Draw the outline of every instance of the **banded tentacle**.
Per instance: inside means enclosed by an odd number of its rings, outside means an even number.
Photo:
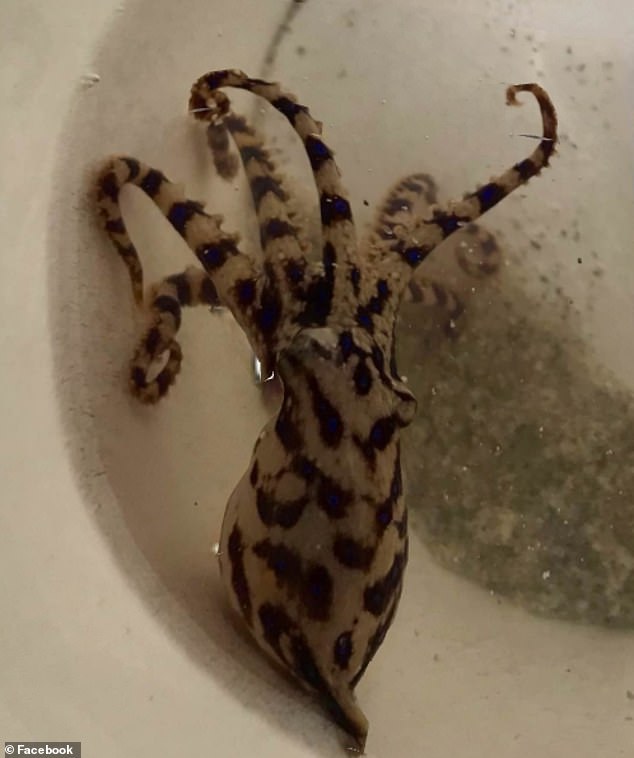
[[[257,131],[249,125],[245,118],[230,111],[220,120],[214,119],[208,124],[207,135],[215,166],[221,176],[226,179],[232,178],[238,170],[238,161],[229,149],[229,133],[235,142],[248,180],[253,203],[258,218],[260,239],[265,262],[266,280],[264,286],[277,289],[283,304],[283,309],[289,319],[297,319],[304,309],[305,293],[310,270],[305,257],[306,246],[289,205],[289,196],[282,177],[276,170],[274,162]],[[210,118],[210,110],[197,111],[197,116],[201,121]]]
[[[310,162],[319,196],[323,243],[321,273],[306,284],[304,309],[298,320],[300,325],[311,326],[325,325],[331,316],[338,318],[339,311],[348,308],[352,298],[353,281],[360,279],[355,229],[349,200],[340,180],[340,175],[332,152],[321,138],[322,124],[313,119],[307,107],[298,103],[294,95],[285,91],[278,84],[248,77],[245,73],[235,70],[223,70],[207,73],[195,82],[191,90],[190,107],[196,117],[206,120],[220,119],[230,113],[229,98],[218,90],[223,87],[233,87],[250,91],[266,100],[288,120],[301,139]],[[266,191],[275,194],[275,188]]]
[[[432,176],[424,173],[415,173],[402,178],[391,187],[378,208],[370,233],[368,256],[372,261],[381,260],[384,254],[390,251],[395,242],[409,237],[430,207],[438,202],[438,187]]]
[[[379,265],[384,255],[390,253],[393,246],[399,241],[408,239],[424,218],[430,206],[438,204],[438,191],[436,182],[430,175],[420,172],[405,176],[392,186],[378,207],[366,244],[369,259]],[[454,251],[455,260],[463,271],[471,277],[480,278],[493,274],[498,270],[501,258],[501,251],[494,236],[482,226],[472,223],[458,231]],[[456,323],[465,308],[458,294],[449,287],[429,277],[419,267],[410,279],[403,297],[408,301],[428,307],[440,308],[446,313],[445,332],[452,337],[457,335]]]
[[[149,299],[150,323],[139,343],[131,363],[130,374],[130,385],[132,393],[145,403],[155,403],[166,394],[179,372],[182,358],[181,348],[175,338],[181,322],[181,309],[188,306],[205,305],[213,307],[220,305],[216,289],[206,272],[197,267],[192,266],[177,274],[171,275],[152,287],[152,293]],[[149,378],[153,365],[168,351],[167,362],[154,377]]]
[[[543,132],[539,145],[529,156],[476,190],[465,195],[462,200],[432,205],[419,224],[407,238],[395,240],[389,247],[389,254],[384,257],[382,268],[392,271],[394,295],[400,298],[414,271],[441,242],[453,233],[474,221],[547,166],[554,151],[557,140],[557,118],[555,109],[548,95],[538,84],[511,85],[506,91],[507,105],[517,105],[517,92],[531,92],[539,104],[542,118]]]
[[[97,181],[97,204],[105,229],[128,268],[136,302],[141,304],[143,300],[143,275],[139,256],[127,232],[119,206],[120,189],[126,184],[132,184],[140,188],[155,204],[195,254],[213,283],[220,303],[229,308],[247,336],[255,352],[266,367],[272,366],[279,341],[283,335],[277,327],[282,320],[281,305],[263,292],[262,283],[263,277],[261,265],[238,248],[238,236],[226,233],[221,227],[222,216],[206,214],[201,203],[187,199],[179,187],[168,180],[163,173],[130,157],[118,156],[109,159],[102,168]]]
[[[402,178],[390,189],[378,209],[370,233],[368,255],[371,260],[380,260],[396,241],[410,238],[417,226],[423,221],[430,206],[438,204],[437,184],[430,175],[423,173],[415,173]],[[473,223],[466,226],[459,233],[462,238],[456,247],[455,256],[460,267],[469,275],[477,278],[495,273],[499,269],[501,253],[494,236],[483,227]]]

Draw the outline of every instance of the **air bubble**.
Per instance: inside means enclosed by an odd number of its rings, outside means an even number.
[[[87,73],[81,76],[81,82],[83,87],[87,89],[91,88],[100,82],[101,78],[97,73]]]

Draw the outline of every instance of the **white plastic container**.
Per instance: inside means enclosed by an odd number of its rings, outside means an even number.
[[[124,268],[96,227],[89,198],[90,179],[103,156],[127,152],[161,168],[249,237],[243,194],[212,176],[203,134],[186,116],[188,88],[198,75],[215,68],[235,67],[285,83],[323,123],[362,223],[391,182],[412,171],[431,171],[445,196],[459,196],[529,152],[534,143],[519,134],[540,132],[535,103],[511,111],[503,105],[506,84],[535,80],[546,86],[558,109],[562,142],[550,169],[484,218],[505,254],[503,272],[470,309],[460,347],[449,348],[430,337],[434,355],[417,352],[417,315],[408,308],[403,320],[403,369],[425,399],[406,459],[413,522],[406,590],[395,624],[356,692],[370,722],[368,756],[626,757],[634,744],[634,636],[626,608],[629,571],[634,571],[634,457],[615,419],[627,420],[634,378],[631,325],[634,314],[632,92],[634,18],[626,0],[558,2],[322,1],[260,3],[192,0],[82,3],[4,2],[0,52],[0,171],[2,400],[0,443],[3,551],[0,732],[6,740],[82,741],[84,756],[327,756],[339,754],[342,737],[310,698],[268,665],[226,609],[213,552],[225,502],[245,467],[259,430],[270,412],[253,383],[247,343],[228,315],[186,312],[182,334],[185,360],[177,385],[159,408],[139,407],[126,392],[126,365],[140,327]],[[429,419],[482,432],[517,423],[529,408],[533,425],[541,410],[551,409],[526,457],[558,450],[569,462],[597,461],[590,442],[603,439],[610,482],[586,481],[579,506],[593,508],[592,493],[601,497],[604,520],[578,544],[621,581],[621,630],[581,622],[592,599],[580,592],[571,622],[533,615],[540,598],[506,581],[505,596],[491,589],[495,572],[460,569],[470,541],[434,544],[425,514],[442,512],[426,490],[425,470],[442,466],[472,494],[499,472],[501,501],[519,486],[536,509],[548,498],[569,505],[581,496],[574,476],[547,492],[503,465],[473,471],[467,460],[439,458],[439,438],[429,443]],[[432,373],[457,361],[469,373],[468,344],[478,351],[497,314],[562,347],[571,370],[567,377],[542,365],[545,387],[559,399],[506,395],[490,425],[476,410],[450,416],[451,405],[426,405],[438,389],[455,391],[445,372],[435,384]],[[126,211],[141,248],[148,282],[178,270],[189,260],[183,244],[136,194],[128,193]],[[302,201],[313,198],[299,149],[283,123],[266,112],[265,127],[285,158]],[[530,379],[513,373],[512,343],[502,341],[498,348],[504,388]],[[575,409],[575,446],[562,430],[567,409]],[[486,509],[471,539],[486,548]],[[259,116],[260,103],[235,97],[244,112]],[[601,529],[612,517],[620,540],[612,544]],[[572,397],[588,397],[587,426]],[[560,580],[546,562],[539,571],[544,582]],[[616,590],[598,583],[599,596]]]

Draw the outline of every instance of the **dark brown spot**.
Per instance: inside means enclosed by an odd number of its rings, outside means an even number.
[[[384,450],[391,441],[396,429],[396,421],[393,416],[389,416],[377,420],[373,425],[369,437],[369,443],[375,448],[379,450]]]
[[[416,181],[412,178],[404,179],[400,184],[400,188],[401,187],[412,192],[419,193],[423,190],[423,187]]]
[[[377,530],[379,535],[383,534],[386,528],[391,524],[393,516],[393,504],[391,500],[388,500],[376,509],[376,520]]]
[[[259,474],[259,469],[258,460],[254,461],[254,462],[250,472],[250,477],[249,477],[251,485],[255,487],[257,483]]]
[[[172,205],[168,213],[167,218],[172,225],[181,235],[185,235],[185,229],[188,222],[193,216],[203,213],[203,209],[200,203],[190,200],[182,202],[177,202]]]
[[[231,582],[238,601],[239,605],[248,624],[251,625],[251,615],[252,611],[250,593],[245,570],[243,557],[244,547],[241,532],[236,523],[231,532],[228,543],[228,553],[231,564]]]
[[[216,288],[210,278],[206,278],[202,280],[200,294],[200,300],[205,303],[211,306],[218,306],[220,303]]]
[[[304,277],[305,265],[305,261],[290,260],[285,265],[285,272],[288,282],[293,285],[296,285],[301,283]]]
[[[479,200],[481,205],[482,212],[487,211],[503,199],[508,193],[505,188],[493,182],[492,182],[478,189],[475,193]]]
[[[362,665],[357,673],[351,681],[351,686],[354,688],[362,677],[367,667],[380,647],[392,623],[398,603],[401,587],[399,586],[395,595],[394,600],[384,620],[378,626],[375,632],[369,639]]]
[[[365,546],[348,536],[338,535],[335,539],[333,547],[334,555],[341,564],[349,568],[366,571],[370,568],[375,554],[376,546]]]
[[[119,191],[120,191],[118,180],[114,172],[110,172],[103,176],[100,182],[100,192],[112,201],[116,203],[118,200]]]
[[[153,300],[152,307],[162,313],[170,313],[174,320],[174,327],[176,331],[180,328],[181,320],[181,309],[177,300],[171,296],[165,295],[159,295]]]
[[[353,652],[352,633],[348,631],[339,635],[335,641],[333,655],[335,663],[342,669],[347,669],[351,657]]]
[[[411,246],[399,252],[408,265],[414,268],[420,264],[424,259],[429,251],[425,252],[422,247]]]
[[[308,458],[299,454],[293,460],[291,467],[292,471],[307,482],[312,482],[317,474],[319,473],[317,468],[313,462]]]
[[[262,292],[260,300],[260,306],[257,310],[256,317],[257,324],[265,335],[270,335],[275,332],[280,320],[282,313],[281,301],[276,280],[271,272],[267,278],[266,285]]]
[[[270,540],[266,539],[259,542],[254,546],[253,551],[258,557],[266,561],[267,566],[275,575],[279,586],[285,585],[292,591],[296,590],[300,583],[302,570],[301,559],[296,553],[282,544],[274,544]]]
[[[395,526],[397,530],[399,536],[402,540],[406,537],[408,528],[408,512],[409,511],[405,510],[402,517],[399,521],[395,522]]]
[[[309,158],[312,168],[314,172],[318,171],[323,165],[325,163],[332,159],[333,156],[331,151],[317,135],[308,135],[305,140],[305,148]]]
[[[141,389],[147,386],[145,371],[139,366],[134,366],[131,370],[131,380],[137,388]]]
[[[400,444],[397,449],[394,465],[393,475],[390,486],[390,498],[395,501],[403,494],[402,483],[402,474],[400,462]]]
[[[327,513],[330,518],[337,519],[342,518],[347,514],[347,509],[352,500],[352,493],[343,489],[336,481],[328,477],[324,474],[321,474],[317,492],[317,502],[321,509]]]
[[[127,158],[122,158],[128,169],[129,173],[127,181],[129,182],[133,182],[139,174],[140,170],[140,166],[139,161],[133,158],[125,157]]]
[[[140,183],[139,186],[149,197],[154,198],[158,193],[163,183],[166,179],[163,173],[155,169],[150,169]]]
[[[279,439],[285,450],[290,451],[297,450],[302,446],[303,438],[298,426],[294,421],[292,406],[289,395],[285,400],[283,405],[278,415],[275,425],[275,431]]]
[[[309,374],[307,377],[309,390],[311,395],[313,411],[318,420],[320,431],[320,435],[324,443],[329,447],[337,447],[341,441],[343,434],[343,424],[341,416],[337,410],[322,392],[315,377]]]
[[[296,320],[302,326],[323,325],[331,311],[334,288],[334,263],[336,259],[336,252],[331,243],[325,243],[323,250],[322,258],[325,272],[323,276],[315,276],[311,280],[302,299],[306,304]]]
[[[230,152],[228,134],[224,124],[209,124],[207,132],[207,140],[212,153],[214,165],[219,175],[226,180],[232,180],[237,173],[238,163],[235,156]]]
[[[162,397],[166,394],[173,381],[174,375],[169,366],[166,366],[156,377],[154,381],[157,387],[159,396]]]
[[[260,237],[263,246],[273,240],[279,239],[288,236],[296,237],[297,233],[297,228],[285,220],[283,220],[276,218],[272,218],[262,224],[260,228]]]
[[[352,216],[350,206],[346,199],[338,195],[330,195],[323,192],[320,198],[321,219],[324,226],[329,226],[336,222],[343,221],[352,221]]]
[[[529,180],[536,172],[536,168],[533,162],[530,158],[528,158],[514,165],[514,169],[517,171],[522,181],[525,182]]]
[[[207,140],[210,148],[213,152],[226,153],[229,149],[229,137],[226,125],[226,118],[224,123],[219,123],[209,124],[207,131]]]
[[[364,594],[364,606],[365,610],[377,617],[381,616],[386,610],[393,596],[400,588],[404,568],[406,560],[404,553],[397,553],[394,558],[392,565],[386,575],[365,589]]]
[[[116,219],[112,219],[106,222],[105,228],[109,233],[118,234],[124,234],[126,231],[123,219],[120,217]]]
[[[255,132],[248,124],[244,117],[231,113],[224,117],[224,123],[229,130],[234,133],[241,132],[241,133],[253,136]]]
[[[368,394],[372,387],[372,375],[364,360],[360,360],[356,367],[353,375],[353,379],[356,391],[358,395],[364,396]]]
[[[351,355],[358,351],[351,333],[349,331],[345,331],[340,334],[339,340],[339,344],[344,362],[348,360]]]
[[[284,662],[285,658],[280,645],[280,637],[283,635],[289,635],[294,625],[287,613],[282,607],[274,605],[270,603],[265,603],[258,609],[258,614],[263,631],[264,637],[273,650],[277,653],[278,657]]]
[[[301,601],[307,612],[309,618],[322,621],[328,620],[333,598],[333,581],[327,569],[323,565],[315,564],[308,567],[302,578],[301,596]]]
[[[377,295],[382,301],[387,300],[390,296],[391,292],[388,283],[385,279],[379,279],[377,282]]]
[[[309,114],[309,112],[307,107],[295,102],[286,96],[282,96],[273,101],[272,99],[271,104],[288,119],[290,123],[294,126],[296,116],[301,113]]]
[[[356,313],[356,321],[359,326],[367,331],[371,334],[374,332],[374,325],[372,315],[369,310],[369,309],[363,306],[358,306]]]
[[[361,274],[360,270],[356,267],[352,267],[350,271],[350,280],[353,286],[355,296],[358,296],[360,291]]]
[[[261,489],[257,489],[256,504],[260,518],[265,525],[270,527],[276,525],[285,529],[289,529],[295,526],[301,517],[308,500],[305,496],[290,501],[282,502],[277,501],[270,495],[266,493]]]
[[[146,336],[145,343],[145,349],[148,354],[152,356],[155,355],[161,340],[161,337],[159,329],[153,326],[148,332]]]
[[[229,70],[218,70],[211,72],[205,76],[205,82],[209,89],[213,90],[223,86],[229,75]]]
[[[228,257],[233,256],[239,253],[235,240],[233,238],[227,237],[212,243],[206,243],[197,247],[196,251],[196,255],[206,268],[214,270],[219,268],[226,262]]]
[[[256,287],[254,279],[241,279],[236,282],[235,287],[235,291],[238,302],[242,307],[246,307],[252,304],[255,299],[256,293]]]
[[[191,288],[186,274],[181,273],[168,277],[167,281],[176,288],[177,298],[181,306],[191,306],[192,295]]]
[[[270,193],[276,196],[281,202],[285,202],[289,198],[278,182],[272,177],[268,175],[257,176],[250,179],[250,187],[253,200],[256,210],[260,207],[262,201],[265,196]]]
[[[266,150],[262,147],[258,145],[251,145],[245,146],[238,147],[242,162],[246,165],[250,160],[254,160],[260,163],[270,171],[273,172],[275,168]]]

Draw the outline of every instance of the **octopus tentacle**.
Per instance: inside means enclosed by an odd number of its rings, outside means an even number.
[[[266,277],[264,287],[277,290],[282,301],[284,311],[291,320],[298,320],[305,311],[306,290],[311,278],[305,257],[306,244],[302,237],[302,230],[295,224],[294,215],[289,208],[289,196],[282,176],[276,169],[275,163],[257,131],[249,125],[245,118],[230,111],[219,121],[214,119],[207,127],[208,141],[216,168],[222,177],[229,180],[237,173],[238,161],[229,150],[229,133],[236,144],[249,184],[251,196],[259,224],[260,241],[264,256]],[[201,117],[209,114],[208,109]]]
[[[109,159],[101,169],[97,182],[97,198],[98,208],[106,231],[128,268],[136,301],[141,305],[143,298],[143,283],[142,268],[137,251],[128,234],[119,207],[119,192],[125,184],[132,184],[140,188],[153,201],[195,254],[214,284],[220,302],[229,308],[245,332],[255,352],[266,366],[271,365],[281,334],[277,328],[282,317],[280,304],[264,296],[262,285],[263,273],[261,267],[250,257],[239,250],[237,236],[226,233],[221,227],[222,217],[205,213],[201,203],[187,199],[178,186],[169,181],[163,173],[131,157],[118,156]]]
[[[419,172],[405,176],[393,185],[379,205],[369,236],[368,245],[368,256],[372,261],[381,260],[384,255],[388,254],[396,241],[410,236],[430,206],[438,203],[438,187],[432,176],[425,173]]]
[[[166,394],[179,372],[182,358],[181,348],[175,338],[181,322],[181,307],[201,305],[217,307],[220,303],[215,287],[206,272],[194,266],[190,266],[182,272],[169,276],[152,287],[152,293],[149,300],[150,314],[150,324],[140,340],[130,366],[130,385],[132,393],[143,402],[150,404],[155,403]],[[152,378],[148,378],[152,367],[167,350],[168,356],[165,366]]]
[[[363,749],[369,725],[353,694],[355,687],[385,639],[399,604],[408,557],[408,524],[401,466],[400,432],[413,421],[417,403],[397,369],[394,333],[403,292],[458,314],[462,306],[452,292],[412,276],[433,247],[490,208],[547,165],[557,138],[556,114],[544,90],[533,84],[510,87],[506,98],[513,105],[518,91],[531,91],[540,104],[544,126],[542,141],[533,154],[460,201],[438,203],[433,182],[418,174],[401,181],[389,195],[379,217],[390,229],[375,229],[376,248],[357,250],[351,211],[330,149],[321,140],[321,125],[279,85],[248,77],[241,72],[225,70],[204,75],[191,88],[190,108],[209,125],[206,133],[220,175],[232,177],[240,164],[230,155],[228,135],[232,134],[245,167],[260,222],[263,260],[257,262],[237,249],[237,238],[222,231],[222,218],[205,213],[202,204],[191,201],[161,173],[129,157],[112,158],[103,169],[97,183],[97,202],[106,230],[129,269],[135,297],[142,302],[142,266],[121,217],[118,198],[122,185],[133,184],[144,190],[196,254],[205,271],[194,268],[160,281],[149,300],[151,322],[137,349],[131,371],[131,390],[144,402],[154,402],[166,393],[180,367],[181,351],[176,339],[183,306],[199,303],[228,305],[267,369],[276,361],[284,393],[280,407],[256,439],[250,464],[227,502],[219,543],[220,571],[230,600],[262,649],[320,698],[333,717]],[[266,99],[288,119],[303,141],[319,192],[323,235],[320,264],[310,269],[298,244],[281,179],[259,137],[244,120],[231,112],[224,86],[243,88]],[[479,237],[480,253],[468,246],[456,255],[459,265],[467,272],[483,275],[495,271],[497,250],[491,238]],[[302,267],[296,281],[280,263],[280,258]],[[152,378],[152,366],[167,352],[167,364]],[[479,234],[469,227],[464,234],[471,239]]]
[[[395,241],[389,248],[392,254],[383,264],[392,268],[398,265],[400,272],[400,281],[394,285],[394,297],[400,297],[413,272],[442,241],[492,208],[548,165],[557,141],[557,118],[555,109],[547,93],[537,84],[511,85],[507,90],[507,104],[517,105],[516,93],[525,91],[533,94],[538,102],[542,116],[543,134],[540,143],[530,155],[473,192],[466,194],[461,200],[432,205],[424,218],[409,237]]]
[[[196,118],[209,121],[226,116],[230,110],[229,98],[218,88],[233,87],[248,90],[265,99],[288,120],[301,139],[310,162],[319,196],[323,243],[322,252],[322,272],[312,283],[311,292],[307,294],[305,324],[325,325],[330,315],[338,310],[340,304],[348,304],[351,298],[351,277],[359,277],[356,236],[350,203],[340,179],[340,174],[332,152],[321,138],[322,124],[313,119],[307,107],[298,103],[295,96],[283,90],[278,84],[248,77],[245,73],[235,70],[223,70],[208,73],[198,79],[191,89],[190,107]],[[276,234],[282,235],[281,227]]]

